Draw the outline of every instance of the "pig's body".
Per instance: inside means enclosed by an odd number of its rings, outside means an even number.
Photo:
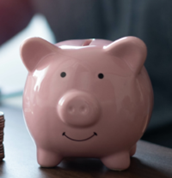
[[[57,165],[65,157],[91,157],[100,158],[105,165],[110,169],[121,170],[128,168],[130,161],[130,156],[134,154],[136,142],[140,139],[144,132],[149,121],[152,109],[153,101],[153,94],[151,84],[145,68],[143,65],[146,57],[146,47],[142,41],[133,37],[127,37],[113,43],[105,40],[75,40],[63,42],[53,45],[39,38],[34,38],[26,41],[22,48],[21,55],[26,66],[29,72],[25,88],[23,99],[23,108],[26,121],[29,130],[35,141],[37,148],[38,163],[42,166],[49,167]]]

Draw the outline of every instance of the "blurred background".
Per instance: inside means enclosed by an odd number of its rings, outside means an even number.
[[[154,96],[155,102],[151,120],[147,130],[142,139],[172,148],[172,10],[172,0],[95,0],[22,0],[1,0],[0,3],[0,100],[1,106],[16,108],[22,110],[22,95],[27,72],[21,61],[19,53],[20,46],[24,40],[30,37],[41,37],[53,43],[65,40],[72,39],[99,38],[113,41],[124,36],[136,36],[142,39],[146,44],[148,48],[148,56],[145,65],[151,79],[154,91]]]
[[[1,100],[1,104],[10,104],[21,108],[22,104],[22,98],[23,90],[28,72],[27,71],[22,62],[20,55],[20,47],[24,41],[28,38],[33,37],[39,37],[43,38],[52,43],[55,43],[55,38],[45,18],[45,17],[40,14],[37,14],[32,18],[30,22],[24,30],[23,30],[7,41],[0,47],[0,78]]]

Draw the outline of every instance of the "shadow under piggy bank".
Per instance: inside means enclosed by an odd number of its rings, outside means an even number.
[[[112,171],[105,167],[99,159],[87,158],[67,158],[62,161],[58,166],[59,167],[51,168],[40,168],[40,171],[47,175],[48,176],[52,176],[54,175],[65,178],[77,178],[81,177],[86,178],[94,177],[109,178],[115,177],[116,178],[133,178],[137,177],[142,178],[154,178],[152,177],[161,178],[170,178],[171,176],[164,172],[162,172],[144,163],[140,160],[137,158],[133,157],[132,159],[131,157],[131,162],[130,166],[127,170],[123,171]]]

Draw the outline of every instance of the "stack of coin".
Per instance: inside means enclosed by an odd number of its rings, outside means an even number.
[[[4,157],[4,152],[3,139],[4,133],[3,132],[4,128],[4,124],[5,120],[4,121],[4,116],[3,112],[0,112],[0,162]]]

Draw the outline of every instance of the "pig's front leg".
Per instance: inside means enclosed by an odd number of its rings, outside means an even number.
[[[56,153],[52,152],[39,148],[37,148],[37,158],[38,164],[42,167],[54,167],[56,166],[61,162],[62,158],[61,156]]]
[[[123,151],[125,152],[119,152],[115,154],[111,155],[101,158],[101,160],[106,167],[112,170],[120,171],[124,170],[128,168],[130,164],[130,155],[128,151]]]

